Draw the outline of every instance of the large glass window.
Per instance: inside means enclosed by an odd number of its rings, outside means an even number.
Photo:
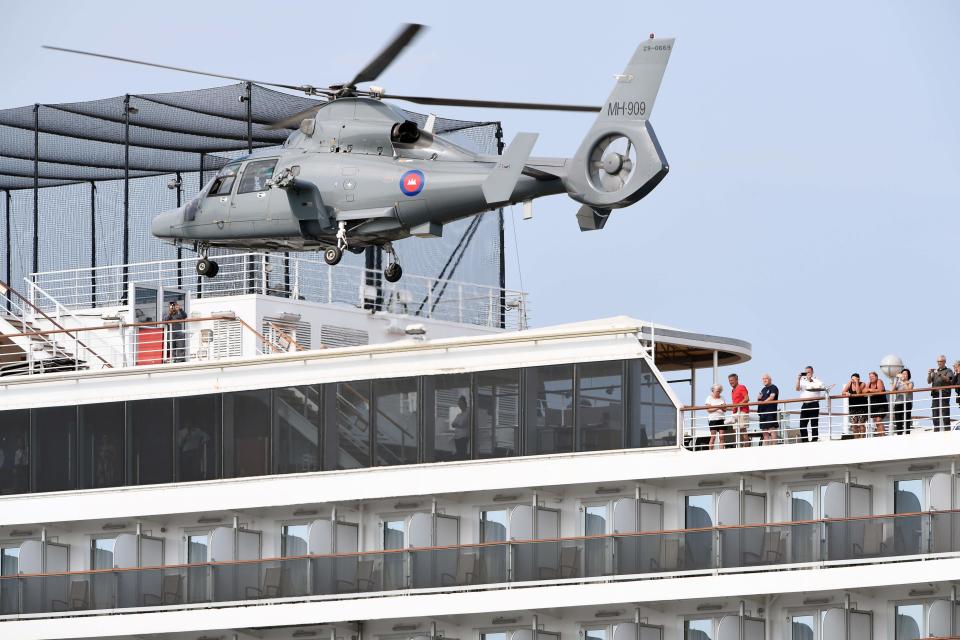
[[[894,549],[897,554],[913,554],[920,553],[923,545],[923,517],[918,515],[906,515],[894,519]],[[915,514],[924,510],[924,480],[918,479],[894,480],[894,514]]]
[[[252,390],[223,394],[224,460],[224,477],[243,477],[270,474],[271,390]]]
[[[173,481],[174,418],[174,401],[170,397],[127,402],[128,454],[129,482],[134,485],[166,483]]]
[[[591,451],[620,449],[623,445],[623,361],[609,361],[580,364],[577,369],[577,423],[579,435],[579,451]]]
[[[33,409],[31,438],[33,454],[33,487],[39,492],[68,490],[76,488],[76,467],[77,409],[74,405],[67,407],[53,407]]]
[[[97,488],[118,486],[124,484],[124,402],[84,405],[79,406],[81,456],[80,463],[80,488]]]
[[[470,374],[454,374],[425,378],[425,402],[429,405],[425,411],[426,427],[426,449],[424,458],[426,462],[470,459],[471,453],[471,428],[474,412],[471,401]]]
[[[332,470],[370,467],[370,381],[365,381],[334,383],[326,386],[325,451],[324,469]]]
[[[479,372],[475,374],[475,449],[477,458],[494,458],[515,456],[519,453],[520,397],[520,370],[515,370]]]
[[[269,188],[267,181],[272,178],[277,159],[263,160],[249,162],[244,170],[237,193],[241,194],[266,190]]]
[[[791,640],[816,640],[815,629],[815,616],[808,614],[799,615],[793,616],[791,622]]]
[[[525,369],[525,411],[527,428],[526,454],[564,453],[573,451],[573,365],[553,365]]]
[[[633,448],[653,446],[669,446],[677,444],[677,409],[645,360],[636,359],[629,362],[630,403],[628,439],[627,446]]]
[[[289,557],[306,555],[309,551],[308,547],[309,531],[309,524],[303,523],[295,524],[283,525],[281,533],[281,557]]]
[[[4,411],[0,419],[0,494],[15,494],[29,492],[29,441],[30,415],[29,410]]]
[[[304,386],[275,389],[273,401],[274,421],[276,431],[274,440],[275,460],[274,473],[291,473],[316,471],[320,469],[319,459],[320,447],[320,385],[308,385]]]
[[[692,619],[684,621],[684,640],[715,640],[714,630],[715,624],[714,620],[710,618],[704,619]]]
[[[411,464],[417,462],[418,444],[418,407],[417,378],[399,378],[374,381],[374,422],[376,435],[374,465],[381,466]]]
[[[175,400],[176,452],[176,476],[178,481],[192,481],[213,479],[219,477],[220,465],[221,402],[220,394],[207,395],[179,398]]]
[[[684,546],[687,556],[686,561],[689,568],[704,569],[712,568],[715,564],[713,542],[715,537],[711,530],[688,532],[684,534]],[[685,518],[684,525],[686,529],[704,529],[715,526],[716,520],[716,499],[713,493],[695,495],[689,495],[685,497]]]
[[[479,556],[482,574],[490,582],[496,582],[505,581],[507,577],[507,563],[508,547],[504,545],[479,547]],[[499,542],[507,541],[508,512],[506,509],[480,511],[480,543]]]

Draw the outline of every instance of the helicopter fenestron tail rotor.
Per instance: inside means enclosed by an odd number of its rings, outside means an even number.
[[[594,187],[601,191],[608,192],[617,192],[627,184],[636,163],[636,153],[629,138],[618,134],[613,134],[601,138],[595,145],[590,155],[588,167],[590,179]]]

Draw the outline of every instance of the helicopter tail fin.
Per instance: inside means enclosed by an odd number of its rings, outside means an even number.
[[[564,181],[567,192],[575,200],[595,210],[602,211],[629,206],[647,195],[667,174],[669,167],[649,120],[674,43],[673,38],[650,38],[638,46],[622,74],[616,76],[616,83],[597,118],[573,158]],[[599,228],[603,225],[581,225],[582,230]]]

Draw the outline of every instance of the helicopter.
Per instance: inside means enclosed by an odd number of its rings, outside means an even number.
[[[603,229],[613,209],[627,207],[650,193],[670,170],[649,119],[675,41],[651,36],[639,44],[603,106],[459,99],[389,94],[379,86],[357,87],[376,80],[421,31],[424,25],[408,24],[349,82],[323,87],[265,82],[59,47],[45,48],[203,75],[257,83],[326,98],[323,103],[273,124],[274,129],[295,128],[280,148],[262,149],[228,163],[184,206],[155,215],[150,229],[155,238],[197,251],[196,273],[212,279],[220,268],[209,256],[210,247],[276,250],[322,250],[326,264],[337,265],[347,250],[360,254],[368,246],[380,246],[390,259],[382,274],[388,282],[398,282],[403,272],[393,243],[406,237],[440,237],[447,223],[512,204],[524,203],[526,218],[535,198],[564,193],[582,205],[575,216],[582,231]],[[433,133],[433,116],[421,127],[386,99],[429,105],[591,112],[598,115],[572,158],[531,157],[537,133],[518,133],[501,155],[483,155],[467,150]]]

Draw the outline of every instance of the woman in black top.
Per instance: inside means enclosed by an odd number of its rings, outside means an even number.
[[[863,395],[865,386],[861,381],[859,373],[853,373],[843,389],[841,394],[848,397],[848,408],[850,420],[850,430],[854,438],[862,438],[865,434],[865,424],[867,417],[867,398]]]
[[[874,436],[885,436],[885,429],[884,420],[889,411],[888,396],[884,393],[876,393],[885,391],[885,385],[876,372],[869,372],[869,381],[866,386],[867,392],[874,394],[869,396],[869,403],[870,415],[874,422]]]

